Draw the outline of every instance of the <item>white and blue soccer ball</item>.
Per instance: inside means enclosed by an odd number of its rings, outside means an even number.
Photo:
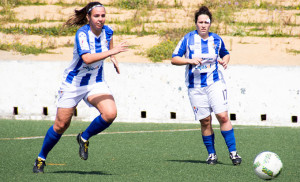
[[[282,169],[283,165],[281,160],[277,154],[273,152],[267,151],[265,151],[260,153],[256,156],[253,164],[256,175],[262,179],[266,179],[265,180],[269,179],[273,179],[277,177],[280,173]]]

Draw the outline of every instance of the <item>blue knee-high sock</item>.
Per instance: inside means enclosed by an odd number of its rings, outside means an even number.
[[[224,138],[229,151],[229,152],[236,151],[236,143],[234,134],[234,130],[232,129],[228,131],[221,131],[222,134]]]
[[[87,140],[91,137],[101,132],[107,128],[111,125],[111,123],[107,123],[101,116],[100,114],[99,116],[94,119],[88,127],[82,134],[83,135],[81,135],[83,139]]]
[[[215,153],[216,153],[214,145],[214,134],[207,136],[203,136],[202,134],[202,137],[203,141],[207,149],[208,153],[208,154]]]
[[[39,157],[43,159],[46,159],[48,154],[59,140],[61,138],[62,134],[59,134],[54,131],[53,126],[53,124],[48,130],[44,139],[43,145],[41,150],[38,156]]]

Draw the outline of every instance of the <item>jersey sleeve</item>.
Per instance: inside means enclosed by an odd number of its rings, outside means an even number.
[[[77,51],[79,56],[83,56],[82,55],[87,53],[91,53],[90,48],[88,41],[88,37],[87,32],[84,31],[79,29],[76,34],[76,38],[75,38],[77,46]]]
[[[108,43],[108,51],[110,49],[109,44],[110,46],[110,42],[113,36],[113,32],[114,32],[112,27],[108,25],[104,25],[105,30],[106,34],[106,39]]]
[[[172,55],[172,58],[177,56],[181,57],[186,53],[187,47],[186,48],[187,44],[187,40],[184,36],[178,43]]]
[[[225,45],[222,39],[220,37],[221,43],[221,47],[220,48],[219,55],[222,59],[225,55],[229,54],[228,50],[225,48]]]

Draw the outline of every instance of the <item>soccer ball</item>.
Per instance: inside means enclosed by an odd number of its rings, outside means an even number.
[[[263,179],[272,179],[276,177],[280,174],[281,171],[283,166],[282,162],[277,154],[274,153],[269,151],[265,151],[263,152],[262,152],[256,156],[253,164],[254,168],[254,170],[257,176]]]

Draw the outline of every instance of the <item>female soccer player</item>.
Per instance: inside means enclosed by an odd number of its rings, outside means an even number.
[[[66,22],[66,26],[79,25],[84,25],[76,32],[73,55],[73,60],[69,66],[65,69],[63,76],[63,81],[59,93],[56,118],[53,126],[51,126],[47,132],[40,152],[35,162],[33,169],[34,173],[44,172],[45,161],[48,154],[69,126],[75,109],[79,102],[83,99],[90,107],[94,107],[100,112],[99,116],[95,118],[84,132],[78,134],[77,139],[79,146],[79,155],[83,160],[87,160],[88,156],[88,152],[89,138],[101,132],[110,126],[116,117],[117,113],[116,105],[113,96],[104,79],[103,73],[104,65],[104,59],[109,57],[113,63],[117,72],[120,73],[118,63],[114,55],[126,51],[128,47],[125,42],[113,48],[113,29],[105,24],[106,11],[104,6],[98,2],[91,2],[83,8],[79,10],[75,10],[75,14]]]
[[[186,34],[179,42],[173,53],[171,63],[175,65],[186,65],[186,84],[188,88],[188,95],[195,115],[195,119],[200,121],[201,125],[202,138],[209,155],[207,160],[207,164],[217,164],[217,157],[214,145],[214,132],[212,128],[212,121],[211,112],[214,112],[220,124],[221,132],[224,138],[228,148],[230,158],[235,166],[241,163],[241,158],[237,153],[234,131],[228,116],[227,90],[223,76],[218,67],[221,65],[226,69],[230,58],[229,53],[226,49],[223,40],[217,34],[209,32],[210,26],[211,26],[212,16],[209,10],[206,6],[202,6],[195,14],[195,24],[197,29]]]

